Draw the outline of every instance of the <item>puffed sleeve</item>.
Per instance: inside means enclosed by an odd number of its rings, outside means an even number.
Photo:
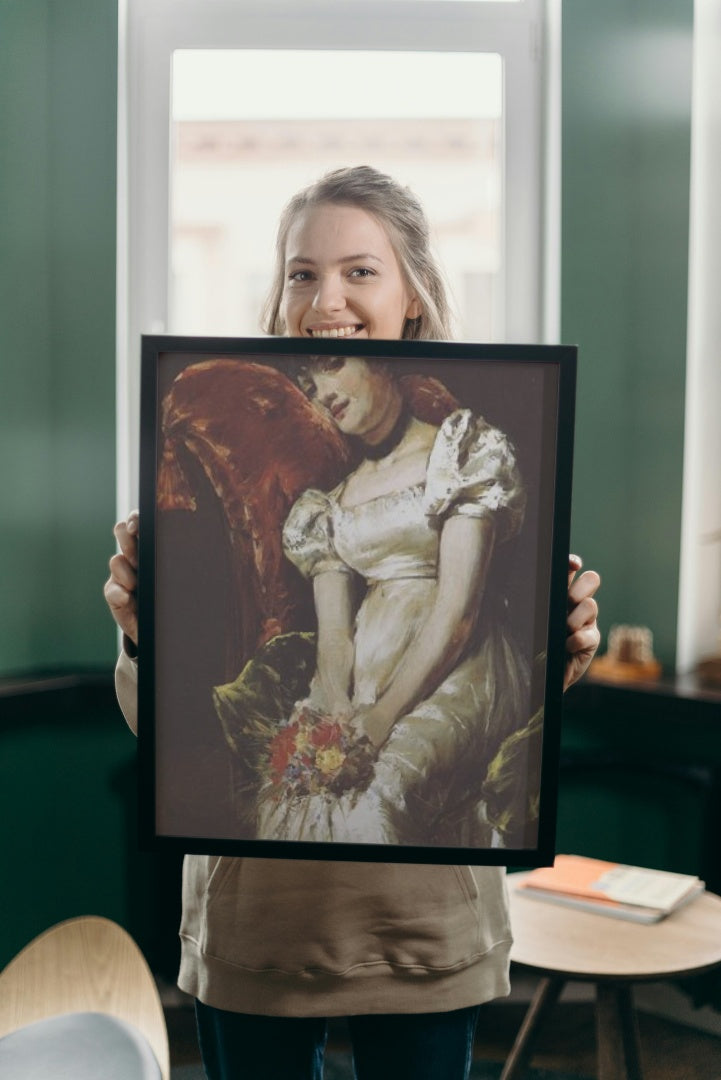
[[[477,517],[494,515],[497,540],[504,540],[517,533],[522,525],[525,507],[525,489],[517,467],[514,448],[507,436],[480,417],[475,417],[470,410],[462,409],[451,414],[443,423],[436,438],[428,463],[424,508],[429,517],[456,514]]]
[[[333,541],[332,507],[329,495],[318,490],[310,489],[302,494],[292,507],[283,528],[283,547],[285,555],[300,571],[304,576],[309,577],[331,570],[351,572],[335,551]]]

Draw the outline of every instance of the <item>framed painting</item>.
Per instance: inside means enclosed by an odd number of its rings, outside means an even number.
[[[142,845],[211,854],[404,862],[540,865],[553,861],[565,637],[576,353],[573,347],[273,338],[235,339],[152,336],[142,342],[139,604],[139,731]]]

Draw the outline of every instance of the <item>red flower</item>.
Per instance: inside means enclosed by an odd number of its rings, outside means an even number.
[[[317,749],[326,748],[341,741],[343,733],[339,724],[331,721],[325,721],[313,729],[310,736],[312,745]]]
[[[290,759],[294,752],[299,725],[295,724],[281,730],[273,739],[270,746],[270,766],[276,777],[280,778],[287,767]]]

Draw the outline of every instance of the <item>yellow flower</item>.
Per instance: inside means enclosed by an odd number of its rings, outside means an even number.
[[[302,751],[308,748],[309,744],[309,734],[307,728],[300,728],[295,739],[295,747],[296,751]]]
[[[323,775],[328,775],[335,771],[343,764],[346,755],[338,746],[332,746],[328,748],[318,750],[315,761],[318,768]]]

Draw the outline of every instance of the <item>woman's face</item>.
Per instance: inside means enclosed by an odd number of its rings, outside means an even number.
[[[357,436],[372,443],[385,435],[397,416],[398,394],[395,384],[383,367],[359,357],[338,357],[325,358],[315,363],[301,378],[302,389],[315,405],[325,411],[344,434]]]
[[[420,316],[422,308],[405,281],[396,254],[385,229],[375,217],[359,207],[327,203],[307,209],[295,220],[288,233],[286,245],[285,280],[281,309],[288,336],[335,338],[368,338],[397,339],[401,337],[406,319]]]

